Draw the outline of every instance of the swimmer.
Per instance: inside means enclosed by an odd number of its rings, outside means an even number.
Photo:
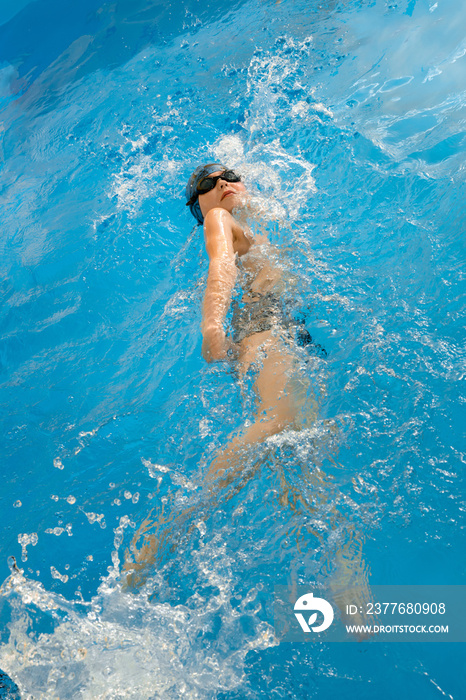
[[[189,180],[186,189],[187,205],[198,223],[203,226],[205,245],[209,261],[208,274],[202,310],[202,355],[207,362],[231,361],[240,380],[253,368],[253,388],[256,412],[245,428],[231,436],[226,446],[215,455],[204,477],[204,488],[211,511],[227,486],[233,483],[236,494],[252,476],[254,471],[244,474],[245,458],[249,449],[286,429],[297,430],[312,426],[317,417],[317,402],[309,380],[303,370],[303,362],[289,316],[284,313],[281,297],[286,285],[281,267],[275,263],[271,244],[265,234],[253,235],[249,227],[239,221],[238,212],[248,207],[248,194],[240,175],[220,163],[210,163],[196,168]],[[330,479],[316,466],[306,477],[308,483],[316,487],[315,491],[325,494],[332,529],[346,532],[346,544],[337,551],[327,569],[331,570],[329,586],[343,615],[348,598],[346,592],[354,588],[362,599],[368,597],[362,549],[363,539],[335,508]],[[177,539],[176,530],[180,531],[196,511],[192,506],[171,519],[162,512],[156,522],[146,521],[139,530],[127,555],[125,567],[130,585],[139,586],[145,578],[144,570],[156,561],[164,540],[170,539],[173,548]],[[234,288],[240,284],[240,302],[235,302],[232,320],[232,334],[228,335],[225,324]],[[309,511],[309,505],[303,503],[302,496],[286,484],[282,476],[283,498],[287,504],[299,501]]]
[[[234,476],[240,452],[248,446],[260,442],[288,428],[299,429],[314,422],[317,415],[316,401],[311,397],[310,387],[300,372],[301,363],[294,338],[289,328],[290,322],[283,314],[280,296],[284,285],[281,269],[273,263],[268,239],[264,234],[255,236],[233,216],[233,212],[247,205],[247,191],[239,175],[218,162],[198,167],[190,177],[186,190],[187,204],[199,224],[203,224],[206,250],[209,258],[209,268],[202,313],[202,354],[207,362],[226,360],[230,357],[236,359],[236,368],[240,377],[244,377],[253,363],[256,370],[253,388],[256,400],[256,414],[252,423],[240,434],[232,438],[225,450],[214,459],[207,475],[208,480],[220,477],[228,470],[230,479]],[[232,321],[233,337],[228,337],[225,330],[225,318],[229,307],[234,286],[240,275],[242,284],[241,306],[235,308]]]

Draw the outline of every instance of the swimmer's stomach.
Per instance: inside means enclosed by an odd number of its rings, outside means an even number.
[[[276,264],[269,254],[271,246],[255,245],[250,248],[248,252],[241,256],[239,266],[246,278],[243,283],[244,294],[242,299],[246,303],[253,303],[259,297],[264,296],[273,292],[274,295],[280,295],[283,286],[282,271]]]

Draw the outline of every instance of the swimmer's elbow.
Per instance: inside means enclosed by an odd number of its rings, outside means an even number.
[[[221,325],[216,323],[210,324],[211,325],[204,324],[203,333],[202,356],[209,363],[224,360],[226,357],[226,352],[227,348],[225,334]]]
[[[217,362],[223,359],[224,358],[220,356],[209,350],[210,351],[203,351],[202,354],[203,358],[206,362],[210,364],[216,362]]]

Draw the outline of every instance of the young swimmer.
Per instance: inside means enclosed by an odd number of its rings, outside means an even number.
[[[265,235],[253,235],[249,229],[240,225],[231,212],[247,204],[247,191],[239,175],[217,162],[198,167],[190,177],[186,190],[187,204],[199,224],[203,224],[206,249],[209,259],[209,269],[202,313],[203,356],[209,362],[227,359],[229,355],[236,358],[239,375],[244,376],[253,362],[256,370],[253,388],[256,398],[256,413],[254,421],[241,433],[233,438],[222,453],[213,460],[208,473],[208,478],[219,476],[227,469],[235,470],[240,452],[249,445],[257,443],[288,428],[298,429],[314,422],[316,418],[316,404],[310,393],[309,383],[300,374],[301,362],[288,319],[283,312],[280,296],[284,285],[281,269],[274,263],[269,242]],[[234,286],[238,281],[241,286],[241,303],[235,305],[232,321],[233,339],[226,336],[225,319],[230,303]]]
[[[230,360],[234,362],[239,378],[244,377],[252,365],[254,369],[255,416],[245,428],[232,436],[226,446],[215,455],[205,475],[204,487],[209,508],[214,508],[228,484],[234,483],[237,493],[254,474],[244,474],[245,457],[250,448],[287,429],[299,430],[312,425],[317,418],[317,405],[309,380],[303,372],[302,356],[296,340],[296,326],[283,311],[282,295],[286,286],[280,266],[275,263],[272,247],[265,235],[253,235],[247,226],[240,223],[233,213],[248,206],[246,189],[238,174],[219,163],[210,163],[196,168],[189,179],[186,189],[187,204],[198,223],[203,226],[209,266],[202,312],[202,354],[207,362]],[[362,537],[332,504],[335,493],[330,480],[317,466],[305,476],[317,493],[324,494],[319,503],[327,502],[331,528],[346,531],[346,544],[335,553],[334,560],[328,568],[334,570],[329,584],[337,604],[343,612],[347,602],[353,602],[353,597],[348,598],[348,590],[355,588],[360,599],[367,599],[368,595],[362,551]],[[147,520],[136,534],[125,564],[129,585],[140,585],[144,580],[148,566],[156,561],[163,540],[172,539],[174,545],[181,531],[192,530],[185,525],[196,511],[193,507],[172,518],[160,517],[157,523]],[[293,501],[309,509],[298,492],[290,487],[282,475],[283,500],[292,507]],[[234,305],[232,320],[233,332],[231,338],[227,333],[225,321],[235,286],[240,286],[241,298]]]

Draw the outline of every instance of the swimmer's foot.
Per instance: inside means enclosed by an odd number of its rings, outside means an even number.
[[[333,564],[329,582],[329,587],[332,592],[334,600],[340,611],[343,623],[352,628],[347,631],[361,641],[372,636],[371,628],[374,622],[373,616],[368,614],[369,604],[372,600],[372,595],[368,581],[366,568],[363,556],[363,548],[364,536],[355,529],[353,525],[349,524],[344,529],[344,541],[334,554]]]
[[[373,636],[372,628],[374,621],[373,615],[368,615],[368,604],[372,602],[372,596],[369,585],[365,579],[351,588],[339,588],[338,581],[334,580],[330,582],[333,599],[340,611],[341,619],[343,623],[347,628],[348,633],[359,641],[363,641],[369,639]]]
[[[156,520],[146,519],[135,534],[129,547],[125,552],[125,562],[122,568],[123,578],[123,585],[125,589],[137,590],[141,588],[156,567],[160,568],[167,556],[175,551],[185,536],[189,536],[195,527],[195,523],[191,522],[196,511],[196,507],[190,506],[178,514],[166,517],[162,511]]]
[[[149,568],[155,565],[160,544],[157,538],[153,535],[144,537],[143,545],[138,548],[134,540],[130,547],[125,550],[125,562],[122,568],[123,582],[123,589],[128,590],[134,591],[140,589],[145,582],[149,574]]]

